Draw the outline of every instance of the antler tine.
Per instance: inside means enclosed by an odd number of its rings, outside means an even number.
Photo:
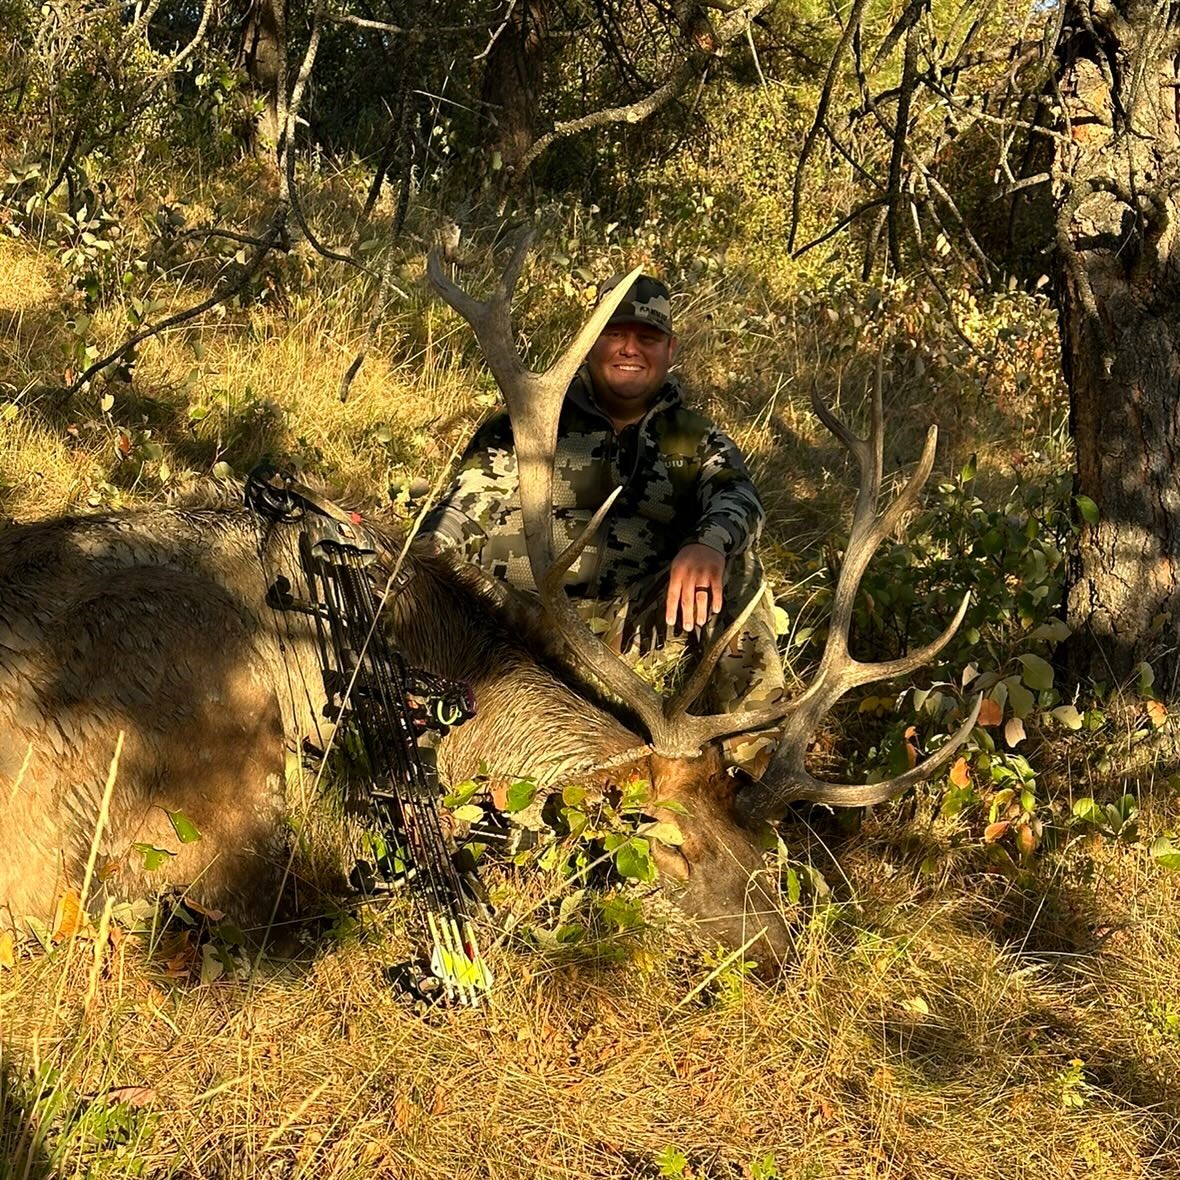
[[[944,768],[969,736],[977,721],[983,698],[978,695],[965,721],[935,754],[910,770],[894,778],[871,784],[836,784],[817,779],[804,769],[802,747],[786,766],[776,759],[763,778],[743,791],[736,800],[742,812],[750,818],[775,820],[781,817],[787,803],[798,801],[812,801],[835,807],[859,807],[883,802],[932,777]]]
[[[563,588],[564,576],[602,522],[622,490],[620,486],[611,493],[583,530],[552,563],[539,588],[542,602],[557,630],[576,655],[580,663],[579,672],[587,667],[604,686],[631,708],[652,735],[660,727],[663,713],[661,696],[640,678],[626,663],[588,630]]]
[[[675,697],[668,700],[664,707],[665,720],[671,724],[687,714],[687,710],[701,694],[722,654],[748,620],[762,597],[768,590],[763,580],[753,591],[737,615],[720,636],[716,637],[699,659],[692,673]],[[694,720],[704,722],[707,718],[695,718]]]

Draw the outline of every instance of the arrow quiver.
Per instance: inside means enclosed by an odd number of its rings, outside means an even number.
[[[379,535],[364,526],[359,515],[346,513],[273,466],[263,465],[249,475],[244,498],[260,523],[260,553],[267,582],[266,601],[286,622],[285,633],[292,638],[301,616],[312,636],[327,695],[327,718],[351,731],[360,747],[371,810],[380,825],[385,848],[376,865],[389,889],[407,882],[423,912],[430,943],[428,962],[414,962],[399,973],[418,997],[476,1005],[491,986],[491,974],[479,954],[472,921],[482,890],[468,869],[459,874],[439,811],[440,795],[433,744],[421,740],[428,734],[440,737],[475,714],[475,705],[469,686],[410,666],[388,641],[378,619],[383,603],[406,586],[409,578]],[[371,867],[359,866],[361,887],[372,893],[378,885]]]

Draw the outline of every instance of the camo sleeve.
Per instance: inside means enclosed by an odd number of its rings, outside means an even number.
[[[517,499],[517,473],[511,426],[506,413],[499,413],[480,427],[465,450],[458,473],[445,495],[424,519],[421,532],[445,547],[461,549],[468,558],[475,558],[483,548],[489,530],[507,519]]]
[[[702,443],[703,456],[697,486],[698,501],[701,514],[694,539],[731,557],[741,553],[757,542],[764,519],[764,510],[743,458],[735,443],[714,426],[706,435]]]

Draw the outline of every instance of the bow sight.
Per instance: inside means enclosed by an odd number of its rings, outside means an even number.
[[[479,955],[472,919],[483,895],[470,863],[458,869],[438,809],[440,793],[433,746],[420,740],[428,733],[439,736],[473,716],[476,707],[469,686],[410,666],[390,644],[377,620],[386,598],[403,590],[409,578],[380,536],[364,526],[359,515],[346,513],[272,465],[256,468],[247,479],[244,498],[265,531],[260,550],[267,582],[266,601],[277,613],[305,618],[314,642],[327,700],[325,716],[352,731],[361,749],[371,811],[380,825],[384,853],[376,861],[388,889],[407,882],[423,910],[431,947],[425,963],[413,962],[396,972],[416,996],[475,1005],[491,986],[491,974]],[[373,868],[363,864],[353,879],[367,893],[379,888]],[[284,569],[276,569],[273,555],[278,552]]]

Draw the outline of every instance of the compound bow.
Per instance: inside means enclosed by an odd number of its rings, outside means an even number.
[[[260,551],[267,583],[266,601],[276,612],[306,616],[311,628],[328,703],[325,714],[338,725],[351,724],[363,752],[370,808],[381,827],[386,852],[375,860],[389,888],[407,881],[423,913],[431,944],[425,963],[413,959],[402,974],[418,997],[475,1005],[491,989],[491,973],[480,955],[472,921],[483,894],[471,872],[459,873],[439,811],[439,788],[433,747],[420,741],[427,733],[439,736],[475,715],[475,704],[468,686],[410,666],[388,641],[378,617],[387,596],[403,589],[409,578],[378,534],[363,525],[358,515],[346,513],[272,465],[262,465],[249,475],[244,497],[261,524]],[[377,883],[370,866],[360,865],[353,882],[370,893]],[[274,569],[273,552],[281,553],[284,570]],[[383,575],[386,583],[379,592],[374,589]]]

